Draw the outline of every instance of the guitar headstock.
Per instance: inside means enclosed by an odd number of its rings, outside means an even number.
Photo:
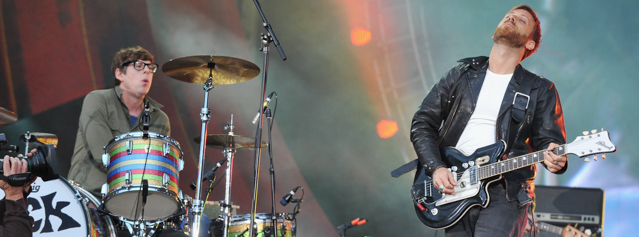
[[[584,131],[584,136],[579,136],[571,143],[566,145],[566,153],[574,154],[580,157],[584,157],[597,154],[604,153],[608,153],[615,152],[617,148],[611,141],[608,131],[603,131],[596,133],[596,129],[592,134],[588,134]]]

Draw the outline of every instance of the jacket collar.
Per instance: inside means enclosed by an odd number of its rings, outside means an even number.
[[[465,63],[470,66],[473,70],[477,71],[481,71],[485,72],[487,70],[488,66],[489,57],[485,56],[479,56],[475,57],[471,57],[458,60],[458,62]],[[524,81],[524,70],[520,63],[518,64],[513,75],[513,80],[517,85],[521,85]]]
[[[151,98],[147,95],[144,99],[144,102],[149,102],[149,106],[151,111],[155,110],[153,109],[158,109],[163,108],[163,105],[157,102]],[[121,96],[123,91],[123,89],[119,86],[115,85],[117,86],[114,87],[115,93],[121,103],[126,106],[123,101]]]

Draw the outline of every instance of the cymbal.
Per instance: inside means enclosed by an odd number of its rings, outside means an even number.
[[[0,107],[0,124],[5,124],[12,123],[17,121],[17,115],[13,112],[4,108]]]
[[[230,57],[222,56],[203,55],[191,56],[173,59],[162,65],[162,71],[168,76],[181,81],[204,85],[212,72],[212,85],[223,85],[239,83],[249,80],[255,77],[259,74],[260,70],[258,66],[246,60]],[[209,66],[213,68],[211,72]]]
[[[251,137],[239,136],[240,135],[217,134],[208,134],[207,137],[207,146],[214,148],[224,149],[225,148],[233,147],[237,150],[251,150],[255,149],[255,139]],[[197,137],[193,140],[198,143],[200,142],[200,137]],[[262,147],[268,146],[266,142],[262,142]]]

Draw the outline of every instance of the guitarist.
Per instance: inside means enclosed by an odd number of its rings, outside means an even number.
[[[541,37],[540,22],[532,8],[526,5],[520,5],[511,9],[499,23],[492,38],[494,42],[489,57],[476,57],[458,60],[459,64],[448,71],[428,93],[413,118],[411,129],[411,138],[420,163],[417,174],[424,173],[431,177],[439,191],[446,194],[456,195],[454,188],[457,184],[450,171],[446,169],[450,165],[450,161],[442,155],[445,147],[453,146],[467,154],[471,154],[478,148],[493,144],[502,139],[508,144],[505,153],[509,156],[523,155],[532,151],[547,149],[543,165],[552,173],[563,174],[567,168],[567,160],[565,156],[558,156],[550,152],[553,148],[565,143],[565,132],[563,114],[558,94],[553,83],[524,69],[519,63],[537,50]],[[526,225],[528,205],[532,202],[533,180],[536,174],[536,165],[507,172],[501,180],[492,183],[488,188],[490,199],[489,205],[484,208],[477,206],[470,208],[460,220],[445,230],[446,236],[522,236]]]

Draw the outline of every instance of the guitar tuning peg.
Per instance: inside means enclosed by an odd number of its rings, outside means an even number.
[[[592,130],[591,131],[592,135],[593,134],[597,133],[597,131],[598,130],[594,129]]]
[[[586,162],[590,162],[590,160],[587,156],[584,160]]]
[[[605,159],[606,159],[606,155],[604,154],[602,154],[602,158]]]
[[[602,133],[604,130],[602,126],[601,131]]]
[[[589,132],[588,131],[584,131],[582,132],[584,136],[589,134]]]
[[[593,157],[595,161],[598,161],[598,159],[597,155],[594,155]]]

